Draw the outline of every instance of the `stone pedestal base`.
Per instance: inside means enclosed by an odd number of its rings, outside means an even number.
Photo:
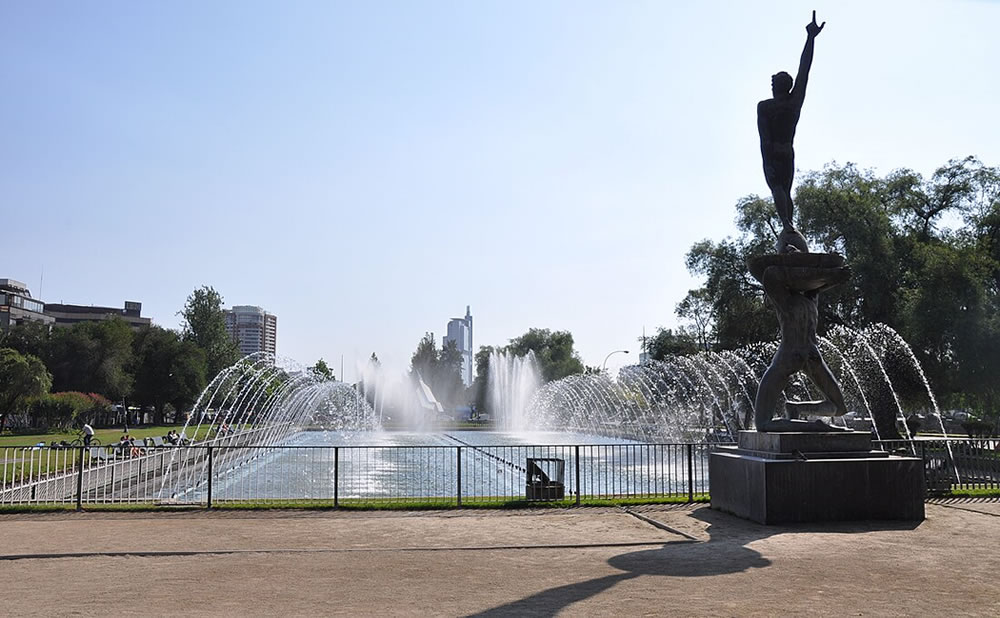
[[[739,447],[721,447],[710,455],[709,468],[711,503],[712,508],[763,524],[860,520],[899,520],[920,521],[924,519],[924,468],[921,458],[891,456],[881,451],[871,451],[870,434],[858,432],[830,433],[772,433],[740,432]]]

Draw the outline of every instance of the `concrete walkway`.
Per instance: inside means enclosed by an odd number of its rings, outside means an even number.
[[[565,510],[405,512],[361,512],[241,511],[0,515],[0,579],[4,615],[93,615],[147,610],[151,615],[471,615],[496,616],[611,615],[864,615],[868,616],[951,615],[1000,615],[1000,546],[1000,502],[969,500],[928,504],[928,519],[920,525],[894,523],[764,527],[693,505],[680,507],[584,508]]]

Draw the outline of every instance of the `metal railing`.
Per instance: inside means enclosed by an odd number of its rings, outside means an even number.
[[[708,459],[716,445],[694,444],[514,445],[502,446],[259,446],[247,443],[255,436],[249,431],[237,440],[230,437],[189,446],[141,447],[138,452],[127,449],[111,451],[103,447],[8,447],[0,450],[0,505],[47,504],[100,504],[121,503],[213,506],[228,503],[275,504],[316,504],[334,506],[426,505],[463,506],[534,500],[559,501],[570,504],[597,499],[645,499],[672,498],[691,502],[709,492]],[[926,486],[929,494],[956,489],[1000,489],[1000,440],[923,440],[877,441],[877,448],[924,459]]]
[[[960,438],[938,439],[918,439],[912,440],[885,440],[873,442],[876,446],[893,454],[920,457],[924,463],[925,486],[929,495],[958,490],[1000,489],[1000,438],[978,439]]]
[[[223,503],[315,503],[332,505],[463,505],[511,502],[530,498],[579,503],[585,499],[675,497],[689,501],[708,491],[708,455],[712,447],[704,444],[652,444],[509,446],[269,446],[205,443],[191,446],[144,448],[137,456],[125,449],[111,453],[101,447],[29,447],[0,449],[0,504],[92,504],[125,503],[211,505]],[[561,461],[562,478],[534,477],[529,489],[528,460]]]
[[[79,508],[86,504],[127,503],[158,503],[164,479],[184,479],[191,483],[198,483],[198,473],[209,465],[212,449],[222,445],[245,445],[261,436],[264,429],[250,429],[220,436],[189,446],[149,446],[140,441],[130,445],[89,446],[44,446],[6,447],[0,450],[0,504],[44,504],[75,503]]]

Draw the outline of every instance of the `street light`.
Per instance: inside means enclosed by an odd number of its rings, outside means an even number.
[[[608,354],[604,360],[602,367],[602,374],[606,369],[606,365],[609,358],[616,353],[620,353],[629,354],[629,350],[615,350]]]

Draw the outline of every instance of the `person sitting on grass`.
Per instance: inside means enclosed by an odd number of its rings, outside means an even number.
[[[140,445],[136,444],[134,438],[129,437],[129,441],[130,449],[129,448],[130,457],[137,457],[141,455],[141,450]]]

